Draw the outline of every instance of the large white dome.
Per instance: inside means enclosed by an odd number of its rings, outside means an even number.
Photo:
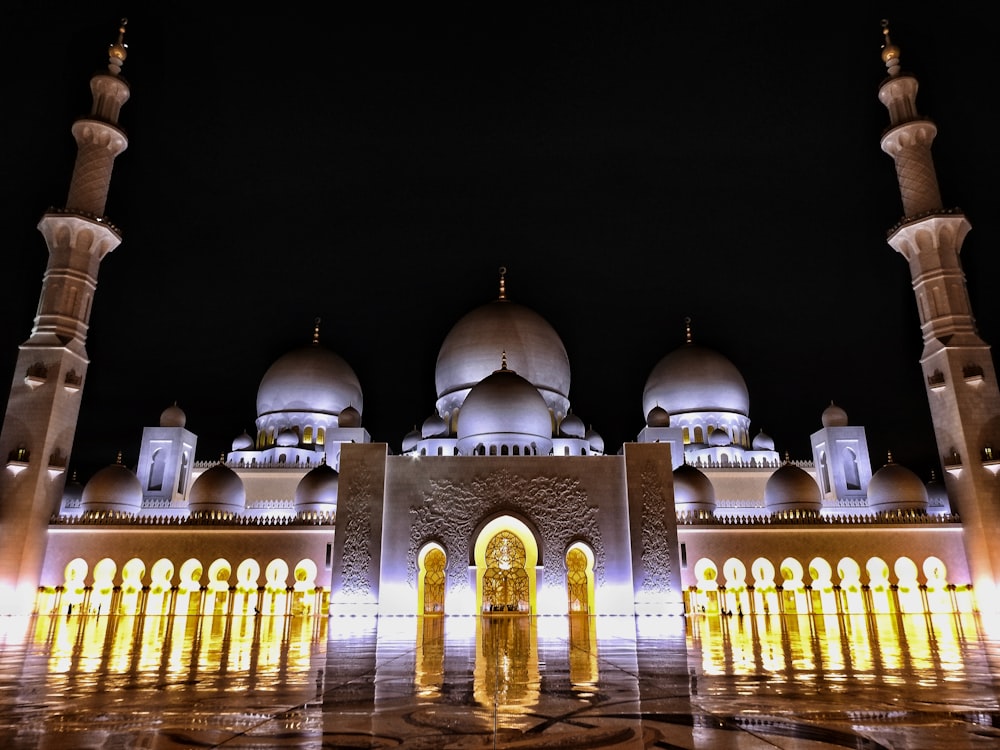
[[[286,353],[272,364],[263,377],[258,390],[257,411],[259,418],[278,413],[291,412],[337,415],[350,406],[360,413],[364,405],[360,383],[354,371],[342,357],[314,343]]]
[[[731,361],[714,350],[691,343],[687,343],[661,359],[648,376],[643,393],[643,412],[646,417],[657,405],[672,416],[689,412],[726,412],[749,416],[749,397],[746,384],[739,371]]]
[[[505,351],[509,366],[537,389],[558,419],[563,417],[569,408],[570,366],[565,347],[554,329],[539,314],[524,306],[502,298],[473,310],[460,319],[447,335],[439,351],[435,372],[438,412],[443,415],[451,414],[462,405],[471,388],[495,371],[501,355]]]

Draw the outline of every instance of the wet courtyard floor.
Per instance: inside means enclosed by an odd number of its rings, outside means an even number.
[[[392,748],[560,748],[863,749],[1000,748],[1000,638],[976,615],[755,616],[751,617],[536,617],[518,616],[395,618],[102,616],[66,615],[0,619],[0,748]]]

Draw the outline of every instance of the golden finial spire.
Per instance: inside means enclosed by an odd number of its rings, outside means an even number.
[[[499,273],[500,277],[499,282],[499,300],[506,300],[505,283],[505,275],[507,271],[506,266],[501,266],[499,269]]]
[[[122,464],[122,460],[123,458],[121,450],[117,451],[116,464],[120,465]]]
[[[891,42],[888,19],[882,19],[881,23],[884,40],[882,47],[881,57],[890,75],[895,76],[899,74],[900,70],[900,49]]]
[[[116,42],[109,45],[109,60],[108,69],[110,73],[117,76],[120,72],[122,66],[127,56],[127,44],[124,43],[124,36],[127,24],[127,18],[122,18],[118,30],[118,37]]]
[[[501,357],[501,370],[505,372],[508,368],[506,351],[503,349]]]
[[[321,320],[320,316],[314,319],[314,326],[312,342],[316,346],[319,342],[319,331]]]
[[[691,317],[687,316],[684,320],[685,320],[685,340],[687,344],[692,344]]]
[[[892,464],[894,463],[893,456],[891,450],[887,452],[887,464]]]

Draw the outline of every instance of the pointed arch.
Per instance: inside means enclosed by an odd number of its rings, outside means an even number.
[[[447,554],[443,546],[436,542],[429,542],[422,547],[417,556],[418,570],[418,613],[428,615],[445,614],[445,596],[447,576]]]
[[[568,610],[570,614],[594,614],[594,566],[595,556],[590,546],[578,540],[567,549],[566,558],[568,602]]]
[[[536,569],[539,563],[539,544],[536,536],[525,522],[511,515],[501,515],[484,524],[475,539],[474,552],[476,571],[477,609],[481,612],[510,612],[533,613],[536,607]]]

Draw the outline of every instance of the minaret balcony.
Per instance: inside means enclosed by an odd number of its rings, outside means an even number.
[[[942,457],[942,464],[945,470],[946,471],[956,477],[960,475],[962,468],[962,459],[960,455],[957,451],[953,451],[949,454]]]
[[[47,382],[48,372],[47,368],[42,362],[36,362],[27,369],[24,380],[25,384],[33,390],[39,386]]]
[[[6,468],[15,475],[29,467],[30,451],[23,447],[19,447],[9,453]]]
[[[982,367],[978,365],[969,365],[963,368],[963,377],[966,383],[973,384],[977,384],[983,382],[984,376]]]
[[[82,387],[82,376],[78,375],[75,370],[70,370],[65,376],[63,384],[64,391],[73,392],[78,392]]]
[[[992,474],[996,475],[1000,470],[1000,452],[994,450],[992,447],[988,445],[982,449],[981,454],[982,461],[984,468],[988,469]]]
[[[938,370],[931,375],[927,377],[928,386],[931,391],[938,392],[946,388],[946,382],[944,374]]]

